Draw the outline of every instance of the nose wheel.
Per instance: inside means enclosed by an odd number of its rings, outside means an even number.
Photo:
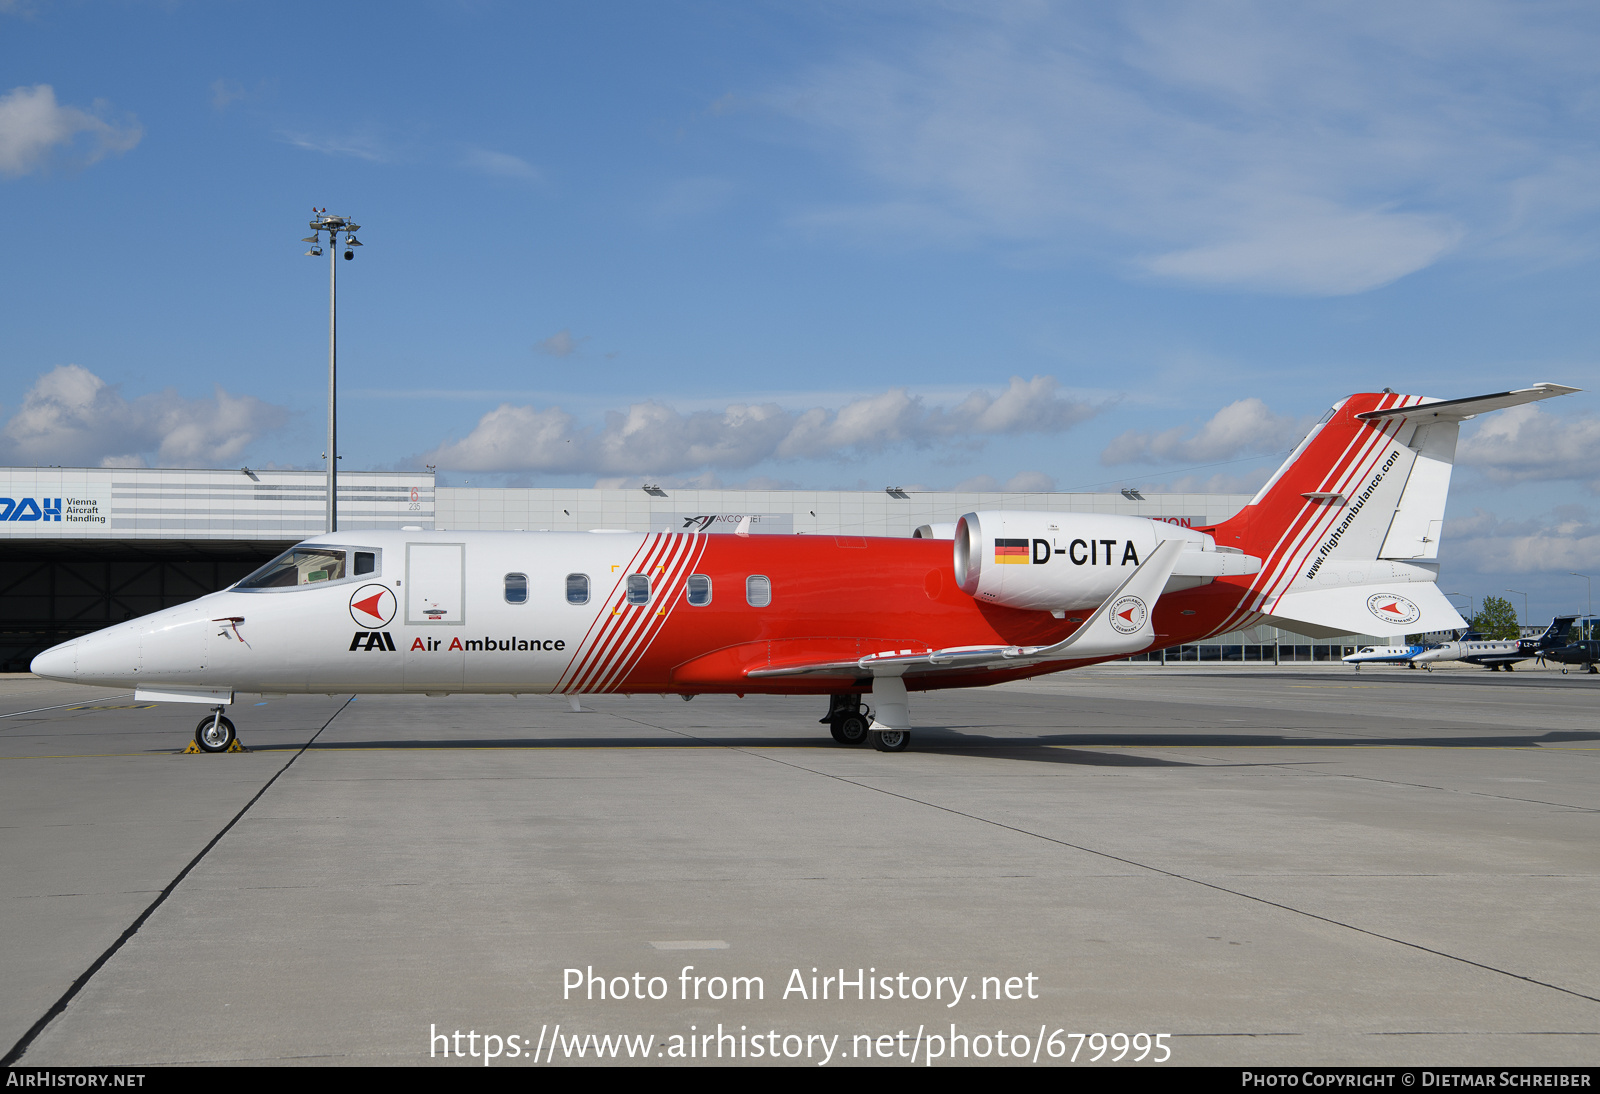
[[[201,752],[212,753],[219,753],[227,751],[236,746],[237,736],[234,724],[221,714],[221,708],[217,708],[213,713],[200,721],[197,726],[194,737],[195,745]]]

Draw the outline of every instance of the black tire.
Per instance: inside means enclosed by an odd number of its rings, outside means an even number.
[[[857,747],[865,743],[868,735],[868,722],[860,713],[843,715],[832,721],[830,725],[832,736],[839,744],[851,747]]]
[[[902,752],[908,749],[910,743],[911,735],[909,731],[899,730],[878,730],[869,732],[870,743],[876,750],[884,752]]]
[[[201,751],[209,753],[219,753],[225,751],[232,746],[236,739],[236,732],[233,723],[226,717],[215,718],[208,715],[197,725],[194,738],[196,745]]]

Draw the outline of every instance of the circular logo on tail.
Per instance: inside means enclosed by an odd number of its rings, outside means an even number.
[[[1129,635],[1136,633],[1143,628],[1148,617],[1148,607],[1139,596],[1127,595],[1117,599],[1113,604],[1109,616],[1110,625],[1120,634]]]
[[[350,602],[350,614],[357,625],[370,630],[380,628],[388,624],[395,614],[397,603],[395,596],[387,587],[376,584],[369,584],[361,587],[353,593]]]
[[[1408,625],[1420,618],[1421,610],[1415,603],[1404,597],[1391,594],[1376,594],[1366,599],[1367,608],[1372,615],[1383,622],[1398,625]]]

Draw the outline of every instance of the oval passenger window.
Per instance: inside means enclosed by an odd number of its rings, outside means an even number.
[[[636,606],[641,606],[648,603],[650,591],[650,578],[644,574],[630,574],[627,578],[627,603]]]
[[[711,580],[707,575],[691,574],[687,581],[687,599],[689,604],[693,606],[705,606],[710,604],[712,599],[712,585]]]
[[[589,599],[589,578],[587,574],[574,573],[566,576],[566,599],[569,604],[578,605],[587,604]]]
[[[750,606],[759,608],[769,606],[772,599],[771,583],[768,577],[761,575],[752,575],[747,578],[746,585],[746,592],[747,602]]]
[[[518,573],[509,573],[504,576],[504,597],[506,602],[512,604],[521,604],[526,602],[528,598],[528,580],[526,574]]]

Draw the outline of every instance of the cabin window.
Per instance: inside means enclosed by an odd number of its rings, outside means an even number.
[[[574,573],[567,575],[565,580],[566,594],[566,599],[569,604],[578,605],[588,604],[589,598],[589,578],[587,574]]]
[[[506,602],[512,604],[519,604],[526,603],[528,598],[528,582],[527,575],[522,573],[507,573],[504,578],[504,597]]]
[[[635,574],[627,575],[626,588],[626,598],[628,604],[638,606],[646,605],[649,601],[650,591],[650,580],[647,574]]]
[[[769,577],[762,575],[752,575],[747,578],[746,585],[746,594],[747,602],[750,606],[760,608],[769,606],[772,599],[771,583]]]
[[[356,551],[354,557],[354,568],[353,573],[357,576],[371,574],[376,571],[376,552],[370,552]]]
[[[693,606],[705,606],[710,604],[712,599],[712,582],[708,575],[691,574],[687,582],[687,599],[689,604]]]

